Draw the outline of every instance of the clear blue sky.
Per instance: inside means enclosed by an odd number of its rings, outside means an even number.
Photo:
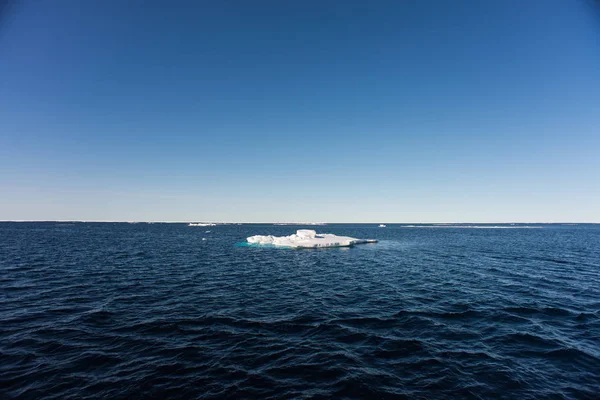
[[[0,15],[0,220],[197,220],[220,221],[436,222],[600,221],[600,11],[592,0],[420,1],[134,1],[22,0]]]

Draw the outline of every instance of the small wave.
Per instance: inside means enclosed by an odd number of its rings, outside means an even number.
[[[537,315],[551,317],[573,317],[577,314],[575,313],[563,308],[551,307],[533,308],[535,307],[507,307],[502,310],[508,313],[513,313],[519,315],[528,316]]]
[[[414,339],[409,340],[397,339],[392,340],[387,340],[384,345],[374,351],[374,356],[378,358],[390,360],[418,355],[420,356],[428,354],[427,349],[421,341]]]
[[[562,344],[552,339],[531,333],[525,333],[517,332],[519,333],[514,333],[503,335],[499,338],[502,342],[507,344],[515,348],[519,346],[525,346],[526,351],[539,351],[540,349],[545,350],[553,350],[561,348]],[[519,347],[519,351],[523,351],[523,348]]]
[[[82,353],[77,359],[76,362],[80,364],[96,368],[101,367],[114,366],[123,362],[124,362],[124,358],[113,354],[108,354],[104,352],[92,351]]]
[[[343,326],[349,326],[361,328],[374,329],[384,329],[392,327],[398,325],[398,319],[393,318],[362,317],[364,318],[353,318],[339,319],[334,321],[334,322]]]
[[[566,361],[571,362],[579,361],[589,365],[600,365],[600,358],[593,355],[587,353],[581,350],[573,348],[563,348],[559,349],[553,350],[543,353],[547,357],[559,358]]]
[[[465,310],[467,311],[453,312],[434,312],[430,313],[432,317],[436,317],[444,319],[453,319],[466,320],[476,318],[484,317],[483,313],[473,310]]]
[[[113,323],[116,315],[109,311],[102,309],[96,309],[80,314],[76,322],[90,325],[109,325]]]

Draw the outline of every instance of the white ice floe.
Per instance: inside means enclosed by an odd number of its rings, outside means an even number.
[[[212,226],[216,226],[216,224],[214,223],[189,223],[188,226],[194,226],[203,227]]]
[[[288,236],[277,237],[272,235],[264,236],[259,235],[248,237],[247,242],[251,244],[264,245],[270,245],[283,247],[302,248],[340,247],[348,247],[356,244],[369,243],[375,243],[378,241],[371,239],[360,239],[344,236],[339,236],[332,234],[318,234],[313,230],[301,229],[303,230],[297,230],[296,234]]]
[[[379,228],[384,228],[387,226],[385,224],[381,224],[380,223]]]

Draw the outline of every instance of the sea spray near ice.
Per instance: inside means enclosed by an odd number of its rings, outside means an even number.
[[[294,234],[287,236],[278,237],[270,235],[257,235],[246,238],[249,244],[271,246],[299,248],[311,248],[334,247],[348,247],[356,244],[371,243],[376,243],[377,241],[373,239],[360,239],[344,236],[339,236],[332,234],[317,234],[315,230],[301,229]]]

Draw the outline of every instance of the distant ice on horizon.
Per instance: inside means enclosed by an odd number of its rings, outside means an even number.
[[[273,225],[281,226],[294,225],[316,226],[323,226],[328,224],[321,222],[303,222],[305,223],[299,222],[283,222],[281,223],[274,223]]]
[[[542,228],[541,226],[535,226],[525,225],[521,226],[513,225],[508,226],[504,225],[467,225],[445,224],[437,224],[433,225],[401,225],[400,228],[438,228],[473,229],[525,229],[525,228],[529,229]]]

